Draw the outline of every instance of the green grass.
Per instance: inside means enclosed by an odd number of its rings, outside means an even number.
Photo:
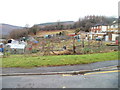
[[[39,56],[35,57],[31,56],[17,55],[12,55],[6,58],[3,58],[2,61],[2,67],[18,67],[29,68],[33,67],[48,66],[53,66],[68,65],[81,64],[85,64],[97,62],[102,61],[113,60],[117,60],[118,58],[118,52],[110,52],[108,53],[100,53],[94,54],[78,55],[68,55],[52,56]]]

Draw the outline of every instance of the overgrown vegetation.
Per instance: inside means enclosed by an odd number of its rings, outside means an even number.
[[[110,52],[108,53],[98,53],[94,54],[80,55],[68,55],[52,56],[35,56],[31,55],[27,56],[28,55],[24,56],[26,55],[12,55],[6,58],[3,58],[2,61],[2,67],[22,67],[26,68],[31,67],[49,66],[53,66],[68,65],[81,64],[85,64],[97,62],[111,60],[118,60],[118,52]]]

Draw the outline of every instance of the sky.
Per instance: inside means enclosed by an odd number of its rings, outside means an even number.
[[[98,15],[111,16],[118,17],[118,4],[119,0],[0,0],[0,23],[4,23],[13,25],[22,26],[24,27],[27,23],[30,26],[37,24],[49,22],[64,21],[76,21],[80,18],[83,18],[84,16],[91,15]]]

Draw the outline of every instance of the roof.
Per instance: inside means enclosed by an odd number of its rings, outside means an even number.
[[[9,46],[8,45],[11,47],[9,48],[16,49],[24,49],[25,47],[25,45],[21,44],[12,44],[10,43],[5,45]]]
[[[107,24],[103,23],[99,23],[97,24],[93,25],[95,26],[107,26]]]

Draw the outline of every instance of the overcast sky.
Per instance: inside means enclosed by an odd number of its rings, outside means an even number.
[[[118,4],[119,0],[0,0],[0,12],[1,10],[0,17],[0,23],[4,23],[14,25],[20,26],[24,26],[27,24],[29,24],[31,26],[35,24],[45,23],[46,22],[55,22],[59,20],[62,21],[77,21],[78,19],[87,15],[98,15],[113,16],[117,17],[118,15]]]

